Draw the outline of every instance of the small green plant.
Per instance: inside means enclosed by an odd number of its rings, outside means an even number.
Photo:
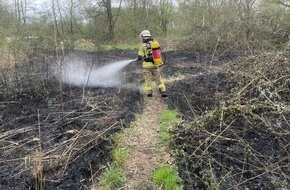
[[[158,186],[162,186],[164,190],[182,190],[181,179],[178,175],[177,171],[176,171],[169,165],[161,165],[157,167],[153,175],[153,182],[157,184]]]
[[[124,172],[119,168],[114,165],[112,166],[111,166],[101,175],[100,180],[100,189],[103,190],[116,190],[121,188],[122,187],[123,187],[125,181]]]
[[[127,159],[130,155],[132,151],[130,147],[123,142],[124,136],[125,131],[123,127],[121,131],[122,132],[113,135],[113,141],[115,146],[112,151],[112,158],[114,165],[120,168],[124,168],[124,165]]]
[[[124,133],[124,129],[122,129],[121,133],[113,134],[115,135],[111,136],[111,141],[112,139],[115,145],[115,146],[112,151],[112,165],[109,166],[105,172],[101,174],[99,185],[99,189],[104,190],[116,190],[122,188],[125,182],[126,176],[126,174],[124,166],[126,162],[126,161],[130,155],[132,150],[129,146],[123,144],[122,141]]]
[[[174,125],[178,124],[181,120],[179,116],[181,114],[177,111],[179,110],[167,110],[161,114],[158,119],[161,124],[164,125]]]
[[[127,159],[131,153],[131,149],[128,147],[117,147],[113,149],[112,154],[113,160],[115,165],[122,168],[124,165]]]
[[[180,115],[178,111],[176,110],[168,110],[164,112],[159,116],[158,120],[160,124],[160,143],[164,145],[168,145],[171,139],[172,139],[172,135],[170,132],[171,128],[181,122],[181,118],[178,116]]]

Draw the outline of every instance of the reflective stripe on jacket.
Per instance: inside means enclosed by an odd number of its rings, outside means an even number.
[[[147,62],[143,60],[146,58],[147,58],[147,50],[146,45],[144,42],[140,47],[138,53],[138,55],[142,57],[143,59],[142,67],[145,68],[157,68],[157,66],[152,63],[154,62]]]

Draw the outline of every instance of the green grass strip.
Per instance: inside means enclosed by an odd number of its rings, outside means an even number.
[[[117,190],[123,187],[126,179],[126,175],[125,166],[126,161],[132,152],[131,148],[128,146],[122,141],[124,133],[124,128],[120,133],[114,134],[112,137],[115,146],[112,151],[112,164],[106,169],[104,173],[102,173],[100,177],[99,188],[101,190]]]
[[[116,190],[122,188],[124,184],[125,180],[125,176],[124,171],[120,168],[115,166],[115,165],[111,165],[104,173],[102,173],[100,180],[100,189],[105,190]]]
[[[168,146],[170,142],[170,141],[172,138],[172,134],[171,132],[174,126],[178,125],[182,120],[180,117],[180,113],[176,110],[167,110],[161,114],[158,118],[158,122],[160,123],[160,137],[159,141],[161,145]]]
[[[167,164],[162,164],[162,163],[156,167],[156,169],[153,174],[153,182],[158,186],[165,190],[182,190],[182,181],[177,171],[171,165]],[[172,131],[175,126],[182,122],[182,120],[180,116],[180,112],[177,110],[166,110],[158,117],[158,121],[160,125],[160,137],[159,142],[162,148],[169,148],[169,144],[173,137]]]
[[[178,172],[169,165],[158,165],[153,175],[153,182],[157,184],[158,186],[162,186],[164,190],[182,190],[181,179],[178,174]]]

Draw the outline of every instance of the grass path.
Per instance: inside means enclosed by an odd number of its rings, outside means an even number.
[[[169,153],[162,149],[158,145],[158,130],[159,132],[158,116],[167,109],[167,106],[161,98],[156,96],[151,98],[145,98],[144,110],[142,114],[137,117],[135,122],[131,125],[133,126],[126,131],[125,130],[123,141],[133,150],[126,162],[125,167],[127,175],[127,180],[125,184],[124,189],[129,190],[139,190],[152,189],[153,185],[152,180],[153,171],[158,163],[165,163],[170,162],[170,157]]]

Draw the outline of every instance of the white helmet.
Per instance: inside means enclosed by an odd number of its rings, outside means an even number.
[[[140,34],[139,36],[144,37],[151,37],[151,34],[149,30],[143,30]]]

